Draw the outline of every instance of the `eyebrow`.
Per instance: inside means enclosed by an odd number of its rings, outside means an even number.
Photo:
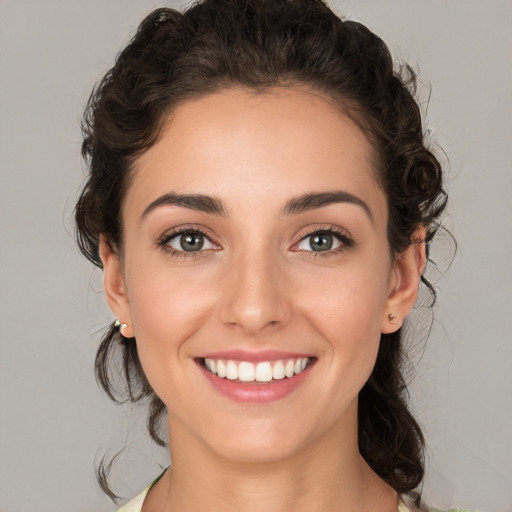
[[[373,222],[373,215],[368,205],[359,197],[345,191],[335,190],[336,191],[331,191],[315,193],[307,193],[289,200],[281,212],[286,215],[302,213],[306,211],[317,209],[336,203],[347,203],[356,205],[362,208],[372,222]]]
[[[356,205],[362,208],[373,223],[373,216],[368,204],[358,197],[345,191],[335,190],[336,191],[316,192],[306,193],[297,197],[290,199],[280,212],[284,215],[291,215],[321,208],[336,203],[346,203]],[[161,206],[168,205],[172,205],[221,216],[228,216],[221,200],[214,197],[201,194],[180,194],[171,192],[161,196],[148,205],[142,214],[142,218],[146,217],[150,212]]]
[[[150,212],[159,207],[165,205],[173,205],[182,207],[215,215],[226,216],[226,213],[220,200],[213,197],[200,194],[179,194],[172,192],[161,196],[148,205],[142,214],[142,218],[146,217]]]

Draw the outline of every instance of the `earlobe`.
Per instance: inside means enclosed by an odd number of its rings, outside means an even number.
[[[126,289],[121,261],[118,255],[107,241],[103,235],[100,236],[99,251],[100,256],[103,266],[103,275],[104,287],[107,301],[112,312],[120,321],[123,324],[128,324],[121,333],[126,337],[133,337],[130,306]]]
[[[413,307],[417,298],[419,285],[426,263],[425,230],[423,227],[415,230],[410,244],[405,251],[397,255],[393,266],[392,287],[386,300],[381,321],[381,333],[389,333],[397,331],[402,325],[405,318],[409,313]]]

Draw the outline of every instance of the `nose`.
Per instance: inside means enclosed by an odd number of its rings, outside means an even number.
[[[220,309],[221,321],[227,326],[240,330],[247,336],[256,337],[262,333],[267,333],[271,330],[276,330],[288,323],[290,319],[292,309],[282,265],[276,256],[263,251],[241,254],[230,266],[227,277],[224,281]]]

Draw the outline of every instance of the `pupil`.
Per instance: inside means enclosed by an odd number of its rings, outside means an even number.
[[[183,249],[190,252],[199,250],[202,248],[204,243],[202,235],[195,233],[189,233],[181,235],[180,243]]]
[[[332,249],[333,242],[332,235],[327,234],[317,234],[313,236],[310,244],[312,249],[316,251],[326,251]]]

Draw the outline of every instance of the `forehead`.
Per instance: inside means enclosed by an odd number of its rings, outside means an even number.
[[[377,194],[383,197],[373,163],[373,149],[360,128],[336,105],[320,93],[314,91],[285,88],[275,88],[259,94],[243,89],[229,89],[182,103],[170,114],[157,143],[144,153],[135,163],[130,187],[126,196],[125,204],[136,202],[136,208],[140,211],[159,195],[170,192],[210,194],[235,202],[239,200],[262,204],[277,198],[313,191],[340,189],[364,197],[371,203]]]

